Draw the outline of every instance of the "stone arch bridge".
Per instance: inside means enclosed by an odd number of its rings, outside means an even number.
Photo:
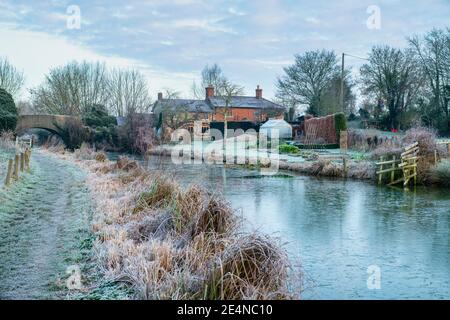
[[[15,131],[15,133],[19,135],[23,133],[29,129],[44,129],[53,133],[57,134],[61,136],[61,128],[64,128],[66,124],[70,121],[78,120],[80,118],[74,116],[54,115],[21,115],[18,119]]]
[[[29,129],[43,129],[48,131],[59,136],[65,144],[67,146],[71,146],[71,142],[70,138],[63,131],[67,123],[71,121],[76,121],[80,119],[78,117],[61,115],[23,115],[19,117],[16,125],[15,134],[20,135],[24,133]]]

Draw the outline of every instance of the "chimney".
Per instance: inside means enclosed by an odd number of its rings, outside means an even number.
[[[158,94],[158,101],[164,100],[163,99],[163,94],[164,93],[160,92]]]
[[[209,98],[214,96],[214,87],[212,85],[208,85],[210,86],[206,87],[206,98]]]
[[[259,84],[256,89],[256,97],[257,99],[261,99],[262,97],[262,88],[261,90]]]

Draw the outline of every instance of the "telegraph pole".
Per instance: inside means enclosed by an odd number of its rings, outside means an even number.
[[[341,111],[344,112],[344,71],[345,65],[344,67],[345,61],[344,62],[345,57],[345,53],[342,53],[342,63],[341,76],[341,80],[340,97],[340,101]]]

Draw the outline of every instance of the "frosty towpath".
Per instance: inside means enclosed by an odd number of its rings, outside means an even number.
[[[81,244],[88,234],[90,211],[90,199],[88,191],[84,184],[84,173],[77,167],[71,164],[34,150],[31,162],[31,173],[27,174],[7,190],[0,188],[0,299],[30,299],[61,298],[65,288],[66,271],[68,267],[79,263],[81,258],[80,249]]]

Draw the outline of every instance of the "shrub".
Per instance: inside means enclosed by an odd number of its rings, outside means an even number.
[[[448,159],[444,159],[435,166],[430,169],[428,175],[429,173],[429,182],[433,184],[439,185],[441,186],[450,187],[450,160]]]
[[[279,146],[279,152],[283,154],[298,154],[300,151],[301,150],[297,147],[293,145],[287,144],[283,144]]]
[[[347,125],[346,118],[344,113],[337,113],[334,115],[335,127],[337,137],[337,141],[339,142],[340,136],[340,132],[343,131],[347,130]]]
[[[97,147],[106,148],[111,148],[116,149],[119,145],[119,140],[117,128],[118,127],[115,126],[111,127],[97,127],[94,129],[92,129],[92,142],[96,144]]]
[[[411,144],[418,141],[419,147],[419,155],[425,156],[433,154],[437,147],[437,135],[436,130],[420,126],[417,126],[406,131],[405,135],[402,141],[404,146]]]
[[[83,117],[83,121],[85,125],[92,127],[111,127],[117,125],[117,121],[115,117],[109,115],[107,111],[105,106],[97,104],[95,104],[89,108],[87,113]]]
[[[11,130],[11,131],[15,130],[17,122],[18,116],[18,112],[16,106],[12,97],[10,93],[0,87],[0,131],[6,131]]]
[[[90,140],[90,136],[89,129],[83,125],[82,121],[77,119],[72,119],[65,122],[65,124],[61,127],[55,123],[55,126],[59,129],[59,133],[67,148],[71,150],[75,150],[81,146],[83,142],[86,142]]]

